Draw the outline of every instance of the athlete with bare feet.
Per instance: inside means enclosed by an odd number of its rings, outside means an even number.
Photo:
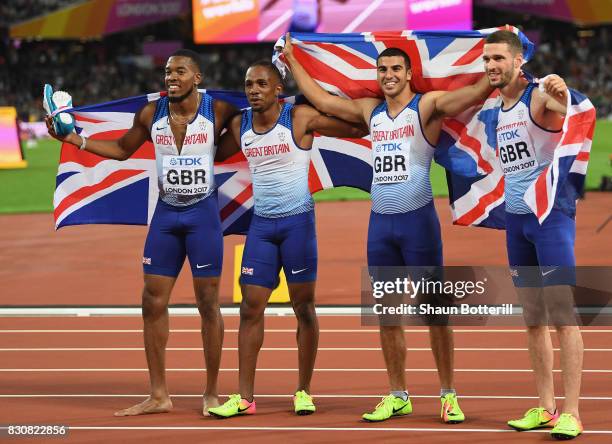
[[[218,301],[218,292],[223,256],[223,240],[213,170],[216,141],[225,125],[237,111],[230,105],[198,91],[202,76],[197,53],[187,50],[179,50],[168,59],[165,70],[166,96],[146,105],[135,115],[132,127],[118,140],[95,140],[72,133],[62,137],[54,131],[51,119],[47,118],[47,125],[51,136],[103,157],[120,160],[128,159],[145,141],[152,141],[155,147],[159,192],[159,198],[150,226],[143,254],[144,286],[142,297],[142,312],[144,324],[144,341],[150,379],[151,394],[145,401],[126,409],[116,412],[114,416],[129,416],[170,411],[172,407],[165,376],[165,351],[169,333],[168,305],[171,292],[186,256],[190,262],[197,305],[202,320],[201,329],[207,372],[207,379],[203,402],[203,414],[207,415],[207,409],[218,405],[217,379],[220,362],[224,329]]]

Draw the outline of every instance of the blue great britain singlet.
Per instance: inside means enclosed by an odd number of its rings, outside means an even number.
[[[421,125],[418,105],[422,95],[417,93],[406,107],[393,119],[389,115],[385,100],[373,110],[370,122],[370,132],[372,143],[373,167],[373,179],[371,189],[372,211],[381,214],[389,214],[404,213],[418,209],[429,203],[433,199],[430,180],[430,168],[435,148],[426,140]]]
[[[151,129],[151,136],[155,149],[159,194],[161,200],[173,206],[188,206],[204,199],[214,191],[214,179],[213,166],[216,147],[214,142],[214,110],[212,97],[203,93],[198,111],[192,121],[188,124],[182,148],[179,155],[170,125],[169,116],[168,97],[164,96],[157,101],[156,108]]]
[[[513,106],[505,111],[502,107],[499,113],[497,129],[497,152],[505,179],[505,199],[506,211],[515,214],[525,214],[533,212],[522,198],[530,185],[548,164],[552,161],[555,148],[558,144],[562,135],[561,131],[550,131],[541,127],[533,120],[530,110],[530,105],[534,84],[529,84],[518,102]]]
[[[253,115],[251,109],[243,111],[241,125],[241,148],[248,162],[252,177],[254,201],[254,214],[263,217],[274,218],[294,215],[313,210],[314,204],[308,186],[308,176],[311,150],[300,148],[295,140],[293,135],[291,113],[293,104],[285,103],[274,127],[264,133],[257,133],[253,128]]]

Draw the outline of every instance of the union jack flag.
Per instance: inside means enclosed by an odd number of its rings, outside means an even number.
[[[89,224],[116,224],[145,225],[150,221],[158,198],[158,194],[154,148],[151,142],[147,142],[127,160],[119,161],[105,158],[83,151],[69,144],[62,145],[54,198],[54,212],[56,228],[70,225]],[[363,140],[339,139],[316,137],[312,152],[309,179],[310,188],[313,193],[322,189],[345,185],[368,191],[371,179],[369,142]],[[215,181],[217,185],[221,220],[225,234],[239,234],[247,232],[252,212],[253,200],[251,178],[246,158],[239,152],[224,162],[215,164]],[[70,109],[75,118],[77,132],[93,139],[109,140],[118,138],[131,127],[135,113],[149,102],[159,99],[163,92],[144,95],[101,104]],[[214,98],[227,101],[239,108],[247,107],[247,102],[243,93],[224,91],[208,91]],[[292,96],[285,101],[296,101]]]
[[[383,97],[376,81],[376,56],[387,47],[401,47],[411,56],[413,73],[412,88],[420,92],[457,88],[473,82],[482,74],[483,66],[481,59],[484,37],[499,28],[477,31],[439,32],[395,32],[344,34],[294,34],[296,56],[311,75],[327,90],[349,98]],[[153,146],[146,142],[131,158],[123,162],[101,158],[66,144],[62,148],[54,200],[56,227],[90,223],[147,224],[158,200]],[[499,101],[494,93],[483,104],[445,121],[436,152],[436,161],[446,167],[454,223],[502,228],[504,224],[503,177],[497,160],[495,131]],[[555,159],[524,197],[542,222],[554,204],[572,206],[572,198],[583,187],[594,124],[594,110],[588,99],[573,91],[560,148],[555,153]],[[353,140],[316,137],[313,147],[309,179],[311,192],[343,185],[369,190],[372,175],[370,143],[367,139]],[[226,234],[243,233],[248,229],[253,202],[251,181],[246,159],[240,152],[215,168],[222,222]],[[71,109],[76,119],[77,130],[93,138],[116,139],[131,126],[134,113],[148,102],[160,98],[160,92],[102,104]],[[248,106],[243,93],[224,91],[207,91],[215,98],[225,100],[241,108]],[[531,58],[535,47],[521,33],[525,59]],[[283,59],[278,52],[272,57],[282,69]]]
[[[516,27],[504,27],[473,31],[441,32],[382,32],[343,34],[316,34],[298,33],[292,34],[295,57],[317,83],[330,92],[347,98],[384,97],[376,81],[376,56],[389,46],[402,49],[410,56],[412,67],[411,87],[414,91],[423,93],[434,90],[452,90],[475,82],[483,74],[484,66],[481,58],[486,35],[501,29],[507,29],[517,33],[523,44],[525,61],[529,61],[534,53],[534,46]],[[435,160],[447,169],[450,205],[454,224],[475,225],[496,228],[504,228],[504,179],[496,152],[496,127],[500,101],[497,90],[483,103],[453,118],[445,119],[435,155]],[[573,90],[561,144],[555,153],[555,159],[526,193],[525,199],[542,222],[554,205],[565,206],[573,205],[571,197],[577,196],[583,186],[595,117],[593,108],[588,99]],[[286,69],[282,54],[279,50],[273,58],[279,68]],[[282,47],[285,41],[282,37],[275,46]]]
[[[586,96],[570,88],[570,93],[568,97],[567,112],[563,125],[561,141],[555,150],[553,160],[530,186],[525,195],[524,199],[542,224],[554,206],[571,211],[575,211],[575,201],[583,190],[595,126],[596,116],[595,108]]]

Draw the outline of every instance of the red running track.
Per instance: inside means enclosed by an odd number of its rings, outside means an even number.
[[[362,327],[358,316],[320,316],[321,341],[312,387],[318,409],[315,415],[300,417],[293,415],[291,398],[297,379],[297,354],[295,348],[295,318],[272,316],[266,318],[266,335],[258,366],[256,382],[257,415],[220,420],[201,417],[201,395],[205,378],[198,317],[172,317],[167,359],[169,388],[173,395],[174,409],[172,413],[115,419],[111,413],[137,402],[147,395],[148,385],[145,356],[142,347],[141,320],[137,317],[0,317],[0,424],[62,424],[71,427],[68,436],[51,442],[182,442],[231,442],[244,439],[253,442],[397,442],[408,439],[415,443],[428,442],[488,443],[494,441],[512,443],[551,442],[548,432],[517,433],[505,427],[505,421],[536,405],[535,391],[527,357],[525,334],[518,328],[456,328],[456,385],[467,420],[464,424],[450,426],[440,423],[437,376],[424,328],[407,328],[407,377],[414,408],[412,415],[378,424],[363,423],[359,420],[362,413],[371,409],[387,391],[387,381],[376,328]],[[584,328],[585,353],[581,413],[587,433],[578,439],[582,443],[612,443],[612,427],[606,417],[612,406],[612,328]],[[226,332],[219,389],[225,394],[237,391],[237,316],[225,316]],[[561,394],[561,374],[555,373],[556,393]],[[14,442],[45,442],[31,437]]]

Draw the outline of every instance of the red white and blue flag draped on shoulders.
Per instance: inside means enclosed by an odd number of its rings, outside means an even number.
[[[157,178],[154,149],[151,142],[147,142],[126,161],[107,159],[79,149],[69,144],[62,145],[54,198],[54,212],[56,227],[84,224],[112,224],[145,225],[150,221],[158,198]],[[346,185],[369,191],[371,177],[369,141],[364,140],[317,138],[312,154],[309,175],[310,189],[313,193],[322,189]],[[239,152],[222,163],[215,163],[215,181],[217,185],[221,220],[225,234],[243,234],[247,231],[252,213],[253,199],[251,177],[246,158]],[[75,116],[77,133],[95,139],[106,140],[118,138],[132,126],[135,113],[149,102],[159,99],[164,93],[153,93],[101,104],[74,108],[69,111]],[[241,109],[249,106],[244,93],[239,92],[206,90],[215,99],[225,100]],[[289,97],[282,100],[295,102],[295,98]]]
[[[295,56],[314,79],[324,88],[332,93],[348,98],[383,97],[376,81],[376,56],[388,47],[400,47],[410,56],[412,64],[412,90],[423,93],[434,90],[451,90],[476,82],[483,72],[482,54],[485,36],[500,29],[508,29],[518,34],[523,44],[525,61],[529,61],[535,50],[534,46],[517,28],[507,26],[476,31],[436,32],[381,32],[346,34],[292,34]],[[473,225],[504,229],[505,210],[504,201],[504,180],[496,151],[497,141],[496,136],[497,118],[501,103],[497,90],[484,103],[453,118],[445,119],[434,159],[446,169],[453,223],[460,225]],[[571,91],[562,137],[553,161],[543,172],[525,194],[525,200],[542,223],[554,206],[565,207],[570,211],[583,188],[595,120],[595,110],[586,97],[575,91]],[[279,68],[286,69],[281,52],[277,52],[273,58]],[[284,43],[284,37],[276,43],[280,48]]]
[[[346,97],[383,97],[376,82],[376,56],[387,47],[401,47],[411,56],[413,71],[413,89],[420,92],[456,88],[475,82],[484,71],[481,58],[485,35],[496,29],[479,31],[354,33],[350,34],[294,34],[295,55],[310,74],[327,90]],[[148,141],[127,161],[105,159],[67,144],[62,145],[54,202],[56,227],[95,223],[122,224],[147,224],[154,210],[158,194],[153,145]],[[453,220],[457,224],[503,227],[503,179],[496,156],[495,131],[500,100],[493,95],[484,104],[445,122],[436,153],[436,160],[446,167]],[[567,117],[560,149],[555,152],[555,160],[527,193],[541,221],[561,196],[573,196],[568,190],[578,190],[583,186],[594,123],[594,110],[586,98],[572,92],[571,106]],[[309,179],[311,192],[338,186],[350,186],[369,191],[372,176],[370,143],[368,139],[337,139],[316,136],[313,148]],[[246,159],[240,152],[225,162],[215,164],[215,179],[218,186],[221,218],[225,234],[244,233],[248,228],[253,204],[251,180]],[[94,139],[115,139],[131,127],[135,112],[149,102],[160,98],[160,92],[96,105],[73,108],[77,131]],[[228,101],[241,109],[248,106],[243,92],[208,91],[214,98]],[[533,54],[533,45],[520,33],[524,43],[526,60]],[[282,65],[282,59],[275,53],[277,64]]]

